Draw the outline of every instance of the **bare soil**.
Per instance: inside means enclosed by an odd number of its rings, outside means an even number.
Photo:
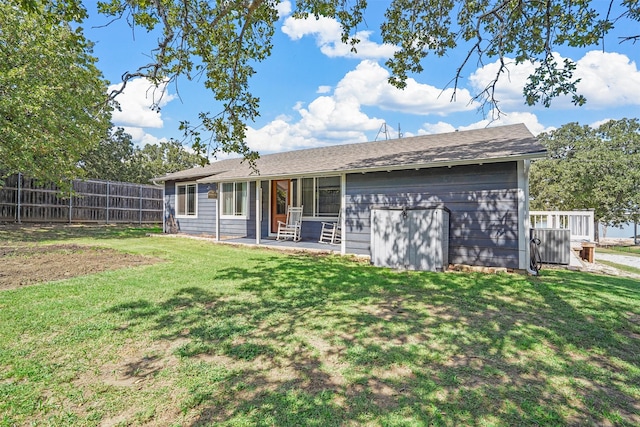
[[[24,286],[81,276],[105,271],[157,263],[159,260],[154,258],[120,252],[110,249],[72,244],[44,245],[17,243],[0,244],[0,290],[14,289]]]

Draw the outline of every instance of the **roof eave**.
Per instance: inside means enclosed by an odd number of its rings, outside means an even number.
[[[252,176],[238,177],[222,178],[215,175],[210,175],[200,179],[195,182],[202,183],[250,181],[263,180],[321,176],[340,174],[369,173],[385,171],[395,171],[417,169],[423,169],[441,167],[452,167],[456,166],[491,163],[497,163],[524,160],[530,160],[542,158],[546,156],[546,151],[536,152],[489,158],[457,160],[450,160],[420,163],[415,163],[403,165],[390,165],[386,166],[344,169],[332,169],[321,171],[306,172],[286,174],[256,175]]]
[[[202,179],[215,176],[221,172],[217,172],[213,174],[209,172],[204,174],[198,174],[179,176],[172,176],[170,175],[162,177],[153,178],[151,181],[154,182],[179,181],[193,181],[200,182],[199,177],[203,177]]]

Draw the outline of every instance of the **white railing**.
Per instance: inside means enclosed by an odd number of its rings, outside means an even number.
[[[588,241],[593,242],[595,238],[594,229],[594,214],[593,210],[586,210],[582,211],[529,211],[531,228],[545,228],[570,229],[571,241]]]

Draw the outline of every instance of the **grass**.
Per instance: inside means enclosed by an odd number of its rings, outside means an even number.
[[[49,232],[45,240],[92,244],[166,259],[162,264],[119,270],[0,293],[0,426],[27,425],[139,425],[308,426],[355,425],[387,426],[640,425],[640,283],[629,279],[558,270],[543,270],[540,277],[459,273],[395,272],[337,256],[295,255],[260,249],[230,247],[199,241],[145,236],[141,230],[101,229],[97,240],[90,231],[59,235]],[[0,232],[0,240],[20,240],[20,234]],[[32,232],[24,238],[37,241]]]
[[[603,253],[619,254],[621,253],[625,255],[636,256],[640,256],[640,247],[636,246],[611,246],[603,248],[599,247],[597,250]]]
[[[0,243],[16,241],[41,243],[42,242],[56,242],[81,239],[88,240],[94,240],[143,237],[150,233],[162,233],[162,227],[150,226],[124,226],[115,224],[111,225],[62,225],[52,225],[27,226],[9,225],[5,225],[0,228]]]

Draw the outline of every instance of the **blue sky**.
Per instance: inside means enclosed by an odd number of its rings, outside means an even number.
[[[385,139],[384,128],[392,138],[398,137],[399,127],[404,137],[478,128],[489,126],[490,111],[486,117],[470,100],[496,72],[496,62],[489,62],[477,67],[474,59],[464,71],[456,102],[450,102],[451,90],[447,86],[466,53],[463,46],[444,57],[426,57],[423,73],[411,77],[405,90],[396,89],[386,83],[389,73],[383,63],[393,52],[393,47],[381,44],[379,28],[387,2],[373,0],[370,5],[359,37],[362,41],[355,55],[340,43],[340,25],[329,19],[297,21],[291,17],[291,4],[286,1],[281,3],[272,56],[256,66],[257,72],[251,83],[253,93],[261,99],[261,116],[248,126],[247,143],[262,154],[325,145]],[[490,125],[525,123],[534,134],[551,130],[569,122],[596,125],[609,119],[640,117],[640,71],[637,64],[640,57],[638,46],[629,42],[620,44],[617,36],[636,34],[638,29],[627,23],[606,38],[604,52],[601,46],[584,49],[560,48],[556,55],[577,61],[576,75],[582,78],[578,89],[588,99],[584,107],[574,107],[568,99],[556,99],[550,108],[539,106],[529,107],[524,104],[522,89],[532,68],[527,65],[509,65],[510,74],[500,80],[497,93],[503,116]],[[221,108],[201,82],[182,79],[170,86],[161,103],[160,114],[151,110],[152,90],[146,80],[133,81],[118,99],[123,112],[114,112],[113,123],[124,128],[133,136],[135,144],[155,143],[168,138],[183,139],[178,127],[181,119],[196,123],[199,111],[217,112]],[[87,4],[91,18],[84,23],[85,35],[95,43],[94,53],[99,59],[98,66],[113,85],[120,84],[123,73],[133,71],[150,61],[148,55],[157,39],[140,28],[133,30],[123,20],[106,25],[110,20],[96,14],[94,5]],[[594,4],[609,3],[595,0]]]

